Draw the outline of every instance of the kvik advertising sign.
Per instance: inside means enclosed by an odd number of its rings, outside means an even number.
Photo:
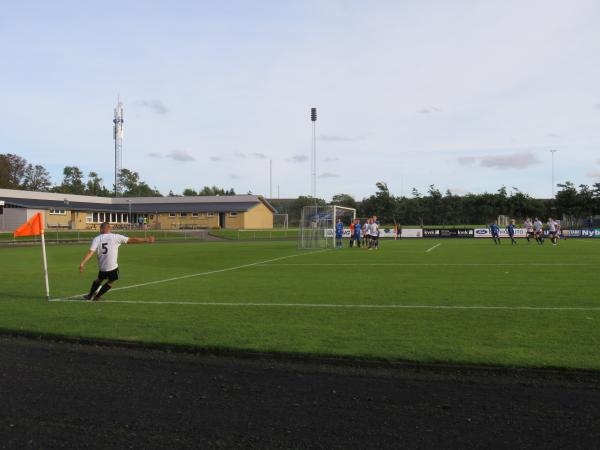
[[[422,229],[423,237],[436,238],[473,238],[475,229],[462,229],[446,228],[441,229]]]
[[[474,231],[474,237],[479,238],[491,238],[492,234],[488,228],[476,228]],[[514,238],[524,238],[527,236],[527,232],[526,228],[515,228],[514,233]],[[506,228],[500,228],[500,237],[508,238],[509,236],[508,232]]]

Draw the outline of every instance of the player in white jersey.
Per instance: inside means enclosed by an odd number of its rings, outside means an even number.
[[[524,222],[524,226],[526,229],[526,238],[528,243],[530,242],[530,238],[534,236],[534,231],[532,222],[530,218],[526,218]]]
[[[368,247],[370,242],[371,236],[371,225],[369,219],[367,219],[364,224],[363,227],[363,248],[366,250]]]
[[[541,221],[536,217],[534,223],[533,221],[534,235],[535,239],[538,243],[539,245],[543,245],[544,243],[543,229],[543,225]]]
[[[558,237],[558,230],[559,224],[555,221],[554,221],[550,216],[547,223],[549,232],[549,237],[554,247],[555,246],[557,245]]]
[[[379,225],[376,219],[376,215],[371,221],[371,227],[370,225],[371,232],[370,249],[374,248],[374,249],[378,250],[379,246]]]
[[[100,235],[94,238],[92,242],[89,250],[79,265],[79,271],[83,273],[85,265],[95,253],[97,255],[99,271],[97,278],[93,282],[89,294],[83,297],[87,300],[99,300],[112,286],[113,282],[117,281],[119,277],[118,260],[118,251],[120,245],[125,244],[152,243],[156,239],[152,236],[145,238],[131,238],[118,234],[111,233],[111,227],[109,223],[105,222],[100,225]],[[105,279],[106,283],[102,284]]]

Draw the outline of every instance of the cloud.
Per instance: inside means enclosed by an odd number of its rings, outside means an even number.
[[[548,133],[547,132],[546,137],[553,138],[560,138],[560,136],[554,133]]]
[[[233,180],[238,180],[242,178],[240,175],[236,174],[231,174],[230,173],[229,178]]]
[[[320,135],[319,139],[323,141],[336,142],[351,142],[358,141],[366,139],[369,135],[352,136],[330,135]]]
[[[477,164],[482,167],[502,170],[511,169],[524,169],[539,164],[540,160],[531,152],[516,152],[516,153],[504,155],[475,157],[470,156],[457,158],[458,162],[463,165],[470,165]]]
[[[165,115],[168,113],[168,109],[162,101],[158,99],[148,99],[146,100],[140,100],[136,102],[136,106],[137,105],[144,107],[151,110],[156,113],[161,115]]]
[[[266,159],[270,158],[266,154],[258,152],[253,152],[252,154],[255,158],[260,159]]]
[[[237,158],[243,159],[247,157],[246,156],[244,153],[240,152],[235,152],[234,155]]]
[[[332,178],[336,178],[339,176],[336,174],[328,172],[324,172],[319,175],[318,178],[323,179]]]
[[[419,110],[418,109],[418,113],[423,114],[438,113],[442,110],[434,106],[431,107],[427,108],[423,108]]]
[[[162,158],[162,154],[157,152],[152,152],[148,154],[149,157],[156,158]]]
[[[308,157],[305,155],[301,154],[297,154],[290,158],[286,160],[293,163],[302,163],[308,160]]]
[[[322,161],[327,162],[335,162],[340,160],[340,158],[338,157],[327,157]]]
[[[211,155],[210,160],[216,162],[221,161],[224,159],[218,156],[212,156]]]
[[[169,153],[165,156],[167,157],[177,161],[184,162],[188,162],[193,161],[196,159],[186,151],[182,150],[174,150]]]
[[[595,105],[596,109],[599,109],[600,111],[600,103],[598,103]]]

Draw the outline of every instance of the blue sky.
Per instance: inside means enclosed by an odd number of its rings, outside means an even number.
[[[17,153],[50,169],[55,182],[60,180],[63,165],[79,165],[84,171],[97,170],[110,185],[113,164],[112,111],[119,94],[125,105],[124,166],[140,173],[142,178],[165,193],[212,184],[268,195],[268,159],[273,159],[274,191],[285,197],[307,194],[310,189],[309,157],[311,140],[310,106],[318,107],[318,194],[324,198],[343,191],[360,198],[374,192],[376,181],[386,181],[395,194],[409,194],[413,186],[424,192],[430,184],[459,193],[493,191],[504,184],[543,197],[551,195],[550,149],[556,149],[556,180],[590,184],[600,180],[600,2],[594,0],[554,1],[273,1],[126,1],[118,2],[8,1],[0,13],[0,152]]]

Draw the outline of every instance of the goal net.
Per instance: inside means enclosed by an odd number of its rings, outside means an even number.
[[[301,215],[299,231],[299,249],[335,248],[335,227],[338,220],[342,222],[345,230],[348,229],[349,224],[356,218],[356,210],[352,208],[328,205],[329,206],[307,206],[303,207]]]

